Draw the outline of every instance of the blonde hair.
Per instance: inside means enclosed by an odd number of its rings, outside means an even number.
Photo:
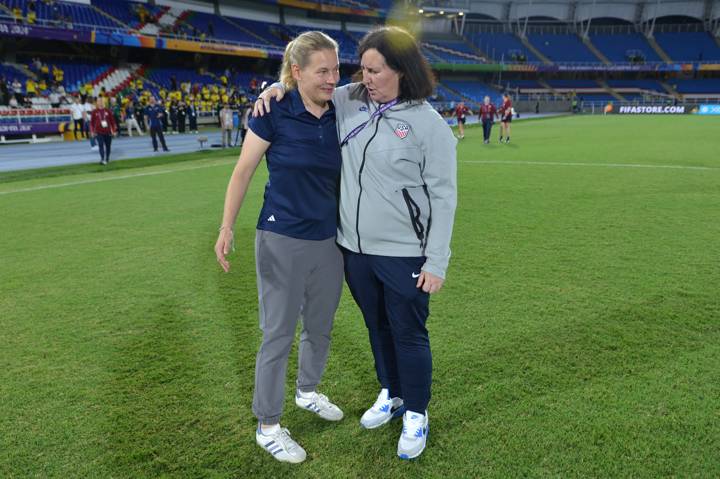
[[[328,49],[338,51],[338,46],[337,42],[323,32],[317,31],[308,31],[301,34],[289,43],[286,47],[283,58],[280,74],[280,81],[286,89],[293,89],[297,87],[297,83],[292,74],[292,65],[297,65],[302,69],[309,63],[311,54],[317,51]]]

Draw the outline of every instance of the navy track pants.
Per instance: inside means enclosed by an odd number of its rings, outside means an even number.
[[[406,409],[424,413],[431,398],[432,360],[428,332],[425,325],[429,314],[429,294],[416,287],[417,278],[425,261],[425,257],[394,257],[360,254],[343,249],[346,280],[350,290],[363,315],[368,331],[378,380],[383,388],[389,389],[390,396],[403,398]]]

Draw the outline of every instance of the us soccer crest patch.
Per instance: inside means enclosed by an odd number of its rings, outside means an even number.
[[[408,124],[401,122],[402,123],[398,123],[394,131],[394,132],[399,138],[404,139],[408,134],[410,130],[410,128]]]

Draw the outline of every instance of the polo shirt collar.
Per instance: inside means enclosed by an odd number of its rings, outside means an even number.
[[[308,112],[303,102],[298,89],[294,88],[288,92],[290,103],[290,110],[293,115],[298,116],[302,114]],[[328,111],[333,111],[335,110],[333,102],[329,100],[329,109],[325,113],[326,115]]]

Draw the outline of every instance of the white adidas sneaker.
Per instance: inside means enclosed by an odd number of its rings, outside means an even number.
[[[389,398],[389,389],[383,388],[379,394],[377,399],[373,406],[365,412],[361,418],[360,422],[363,427],[367,429],[373,429],[382,426],[394,418],[402,415],[404,410],[403,405],[403,400],[399,398]]]
[[[300,391],[296,391],[295,402],[298,407],[313,412],[322,418],[329,421],[340,421],[344,415],[342,410],[337,406],[329,401],[329,399],[324,394],[320,394],[316,392],[308,393],[301,393]]]
[[[263,434],[259,424],[256,433],[256,442],[276,459],[281,462],[300,463],[306,459],[306,452],[298,443],[291,438],[289,431],[285,428],[279,428],[276,433],[267,434]]]
[[[397,454],[402,459],[412,459],[417,457],[422,453],[425,448],[429,429],[429,421],[427,411],[423,414],[407,410],[403,417],[403,429],[398,444]]]

